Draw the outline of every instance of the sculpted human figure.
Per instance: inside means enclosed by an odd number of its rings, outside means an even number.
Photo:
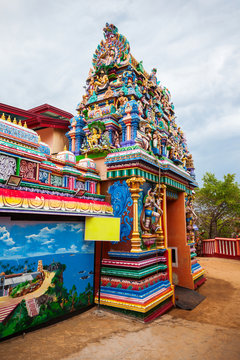
[[[115,59],[115,51],[113,47],[111,47],[107,46],[106,50],[100,57],[101,60],[102,58],[102,62],[106,65],[109,65],[113,63]]]
[[[115,131],[114,136],[114,146],[117,148],[121,147],[120,146],[120,139],[118,131]]]
[[[101,90],[101,89],[105,88],[108,82],[109,82],[108,77],[104,72],[105,71],[101,70],[100,75],[101,76],[97,76],[97,80],[95,82],[95,86],[96,84],[97,88]]]
[[[97,146],[99,144],[99,140],[101,136],[101,129],[99,129],[99,134],[96,128],[93,128],[92,133],[92,134],[87,136],[87,138],[90,148],[94,147],[92,146]]]
[[[160,155],[161,151],[161,137],[159,133],[157,132],[159,131],[155,131],[153,135],[153,148],[160,150],[158,152]]]
[[[125,104],[128,100],[128,98],[124,96],[124,92],[122,91],[120,91],[119,95],[121,96],[117,99],[116,104],[117,109],[119,106],[120,108],[125,105]]]
[[[96,85],[94,79],[94,77],[91,77],[88,88],[88,92],[90,96],[92,96],[94,91],[96,90]]]
[[[163,212],[161,208],[162,197],[160,193],[158,194],[157,195],[158,188],[157,186],[155,190],[149,189],[144,203],[143,212],[142,210],[140,221],[142,229],[145,235],[145,233],[155,232],[158,228],[158,226],[159,220]],[[154,223],[151,222],[154,217],[155,219]],[[157,211],[154,210],[157,209]]]

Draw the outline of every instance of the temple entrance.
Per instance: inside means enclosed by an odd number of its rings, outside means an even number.
[[[194,289],[194,285],[191,272],[191,266],[190,247],[187,243],[186,236],[186,226],[185,203],[185,196],[184,192],[178,193],[177,199],[167,199],[167,223],[168,243],[168,247],[172,249],[172,257],[173,261],[172,266],[173,281],[174,285],[178,285],[187,288]]]

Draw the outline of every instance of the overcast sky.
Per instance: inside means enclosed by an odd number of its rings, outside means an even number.
[[[196,170],[197,180],[201,185],[201,178],[206,171],[211,171],[220,179],[227,173],[236,173],[238,182],[240,182],[240,89],[240,0],[226,0],[120,0],[0,0],[1,27],[0,40],[1,47],[0,86],[0,102],[26,109],[45,103],[55,106],[75,114],[76,105],[81,99],[94,52],[103,37],[103,28],[106,22],[115,24],[121,34],[126,36],[130,44],[132,54],[138,61],[143,60],[144,67],[149,73],[154,66],[158,69],[157,75],[160,82],[170,90],[175,108],[178,124],[186,134],[189,149],[193,154]]]

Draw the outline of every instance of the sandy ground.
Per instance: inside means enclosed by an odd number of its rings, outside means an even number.
[[[165,315],[149,324],[145,324],[110,313],[94,309],[57,324],[12,339],[0,343],[0,359],[13,360],[93,360],[173,360],[186,360],[190,359],[199,360],[240,360],[240,354],[240,271],[240,261],[212,258],[200,258],[199,261],[206,270],[208,280],[198,291],[207,297],[198,307],[191,311],[173,309]]]

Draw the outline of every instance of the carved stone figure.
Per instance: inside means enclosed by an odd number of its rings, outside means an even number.
[[[108,77],[104,72],[103,70],[101,71],[99,76],[97,76],[97,80],[95,80],[95,85],[97,90],[102,90],[106,88],[108,83],[109,83],[109,81]]]
[[[99,145],[100,142],[99,142],[101,135],[101,129],[99,129],[99,134],[98,131],[96,128],[93,128],[92,130],[92,134],[87,136],[88,143],[90,147],[90,149],[94,147],[92,146],[95,146]]]
[[[150,234],[155,233],[158,228],[159,220],[163,212],[161,208],[162,196],[160,193],[158,186],[156,186],[155,190],[151,189],[149,189],[146,197],[144,203],[143,209],[141,214],[140,221],[141,227],[143,231],[143,234]],[[154,217],[155,221],[153,223],[153,219]]]

